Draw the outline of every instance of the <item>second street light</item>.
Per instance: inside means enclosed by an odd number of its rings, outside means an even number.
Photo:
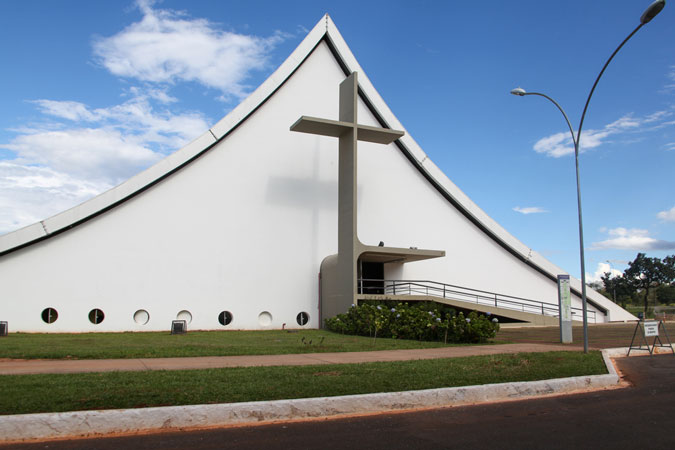
[[[588,353],[588,330],[585,263],[583,233],[580,180],[578,159],[580,144],[581,132],[585,116],[593,93],[599,81],[605,70],[614,57],[629,39],[643,26],[648,23],[657,15],[661,12],[665,5],[665,0],[657,0],[652,3],[643,13],[640,18],[640,23],[623,41],[612,54],[603,67],[596,79],[587,98],[581,117],[576,136],[567,115],[560,105],[550,97],[544,94],[536,92],[527,92],[521,88],[512,89],[511,93],[518,96],[535,95],[543,97],[552,102],[560,111],[563,115],[569,128],[574,146],[575,158],[579,231],[580,259],[582,299],[584,353]]]

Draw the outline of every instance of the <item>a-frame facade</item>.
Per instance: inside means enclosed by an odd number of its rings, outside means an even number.
[[[70,210],[0,238],[0,320],[7,320],[12,331],[66,332],[167,330],[172,319],[186,319],[190,329],[246,329],[320,327],[321,318],[320,271],[330,272],[331,256],[338,253],[338,150],[335,138],[291,132],[290,127],[300,116],[338,117],[338,87],[353,71],[358,73],[357,117],[363,126],[406,131],[373,87],[329,17],[325,15],[293,53],[255,92],[202,136],[164,160],[122,184]],[[448,303],[494,295],[496,306],[506,306],[510,298],[531,301],[551,316],[557,301],[556,275],[566,273],[514,238],[483,212],[433,164],[408,133],[388,144],[359,142],[356,196],[359,241],[368,249],[357,261],[357,297],[426,298],[430,287],[463,293],[463,299],[446,297]],[[590,322],[629,320],[634,317],[596,292],[589,291]],[[439,283],[426,285],[427,295],[400,284],[391,280],[430,280]],[[574,306],[579,308],[579,280],[572,280]],[[385,250],[376,250],[382,241]]]

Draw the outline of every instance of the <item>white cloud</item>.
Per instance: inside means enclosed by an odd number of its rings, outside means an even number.
[[[129,95],[132,97],[146,97],[157,101],[163,104],[168,104],[173,103],[178,101],[178,99],[168,94],[168,88],[164,86],[164,87],[146,87],[142,89],[136,86],[129,87]]]
[[[286,37],[280,33],[265,38],[220,30],[217,26],[206,19],[189,18],[185,13],[169,10],[153,9],[153,1],[138,1],[137,5],[143,14],[141,21],[132,24],[113,36],[99,39],[94,43],[94,53],[99,63],[115,75],[155,83],[174,83],[178,81],[196,82],[222,92],[225,98],[232,96],[239,98],[246,95],[248,87],[244,83],[250,72],[267,68],[269,64],[269,54],[273,47]]]
[[[524,207],[522,208],[518,206],[515,206],[517,207],[511,208],[515,211],[525,215],[539,213],[545,213],[549,211],[539,207]]]
[[[588,130],[582,132],[580,150],[582,153],[606,143],[608,138],[612,136],[630,132],[639,132],[671,125],[674,123],[664,120],[674,114],[670,111],[658,111],[647,116],[640,118],[633,117],[632,115],[626,115],[607,125],[602,130]],[[538,153],[542,153],[551,157],[557,158],[574,153],[574,144],[570,133],[566,132],[560,132],[540,139],[534,144],[533,149]]]
[[[675,222],[675,206],[670,209],[671,210],[662,211],[657,214],[657,217],[661,220],[668,222]]]
[[[598,263],[598,264],[594,274],[586,273],[586,283],[592,283],[597,282],[601,283],[602,281],[601,277],[606,273],[611,273],[612,277],[621,276],[623,273],[617,269],[611,267],[609,263],[605,262]]]
[[[54,170],[50,168],[18,164],[8,161],[0,161],[0,234],[31,224],[69,208],[112,186],[102,182],[94,182],[76,178]]]
[[[590,250],[604,250],[608,249],[631,250],[641,251],[654,250],[668,250],[675,249],[675,242],[660,240],[655,239],[649,236],[648,230],[640,229],[628,229],[621,227],[607,230],[610,238],[603,241],[593,243]]]
[[[18,134],[9,142],[0,146],[15,153],[14,159],[0,161],[0,234],[40,220],[80,203],[134,175],[190,141],[208,129],[208,121],[199,113],[176,114],[166,110],[156,111],[148,100],[156,93],[147,94],[138,89],[131,91],[139,95],[124,103],[106,108],[93,109],[80,102],[68,101],[38,100],[34,102],[43,114],[51,119],[42,124],[13,131]]]
[[[20,135],[4,147],[16,152],[18,156],[13,162],[28,166],[38,164],[71,176],[84,177],[94,180],[104,180],[114,183],[128,177],[144,167],[160,159],[161,155],[144,147],[135,138],[123,135],[119,130],[107,128],[76,128],[56,131],[35,129],[31,134]]]
[[[668,83],[664,87],[664,91],[667,92],[672,91],[675,87],[675,65],[671,65],[669,69],[670,69],[669,73],[665,74],[668,79]]]
[[[79,102],[70,101],[37,100],[32,103],[36,103],[43,113],[48,115],[73,121],[91,121],[96,120],[94,116],[85,105]]]
[[[65,175],[111,185],[116,184],[162,158],[166,154],[178,148],[208,129],[208,123],[202,115],[195,113],[173,114],[168,111],[155,111],[146,97],[136,97],[122,104],[106,108],[91,109],[79,102],[65,101],[39,100],[35,102],[44,114],[67,122],[24,128],[8,143],[0,146],[16,153],[15,164],[48,167]]]
[[[0,147],[13,152],[13,156],[0,160],[0,234],[40,220],[76,205],[134,175],[208,130],[210,121],[201,113],[175,110],[178,100],[169,93],[169,86],[181,82],[195,82],[221,91],[221,98],[246,95],[245,82],[251,71],[268,68],[271,48],[286,37],[278,34],[265,38],[224,31],[205,19],[195,19],[176,11],[155,9],[153,0],[139,0],[136,4],[143,14],[142,19],[112,36],[96,40],[93,45],[94,57],[113,74],[142,81],[140,86],[127,86],[121,94],[127,100],[120,104],[95,109],[80,101],[42,99],[31,101],[44,116],[41,121],[12,130],[16,134],[9,142],[0,143]]]

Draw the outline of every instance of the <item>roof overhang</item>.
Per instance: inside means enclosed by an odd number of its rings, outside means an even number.
[[[382,247],[378,246],[363,246],[359,258],[362,262],[391,263],[405,263],[443,257],[445,256],[445,251],[439,250],[434,250],[410,248]]]

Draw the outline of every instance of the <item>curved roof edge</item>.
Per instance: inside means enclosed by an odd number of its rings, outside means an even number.
[[[470,220],[509,252],[542,274],[555,281],[560,274],[568,273],[549,261],[540,254],[524,244],[502,227],[476,204],[435,165],[396,117],[374,87],[345,42],[334,23],[326,15],[327,31],[326,36],[338,58],[344,65],[343,69],[347,72],[359,71],[359,88],[361,96],[384,127],[406,131],[404,135],[395,142],[405,155],[440,192]],[[620,314],[617,320],[628,320],[636,318],[622,309],[601,294],[591,289],[587,289],[587,297],[589,302],[606,313],[612,311]],[[570,285],[573,292],[580,297],[582,288],[581,280],[570,276]]]
[[[448,178],[429,158],[391,111],[368,78],[330,17],[326,13],[288,58],[251,94],[229,113],[202,135],[149,168],[117,186],[72,208],[39,222],[0,236],[0,256],[7,254],[68,230],[109,210],[156,184],[200,156],[235,129],[271,96],[276,92],[320,43],[325,39],[346,73],[359,71],[359,93],[384,127],[406,131],[405,135],[396,142],[402,152],[444,196],[468,218],[508,251],[533,268],[553,280],[564,271],[525,245],[509,233],[481,209]],[[604,311],[624,312],[628,316],[617,318],[623,320],[634,318],[597,292],[590,290],[588,296],[591,302]],[[581,281],[571,276],[571,287],[580,297]]]
[[[226,136],[238,126],[273,94],[292,74],[321,41],[326,33],[326,23],[330,20],[326,14],[317,24],[287,59],[251,94],[211,128],[188,144],[171,154],[154,165],[116,186],[80,204],[46,219],[0,236],[0,257],[68,230],[109,210],[149,188],[189,163],[207,151],[215,144]]]

